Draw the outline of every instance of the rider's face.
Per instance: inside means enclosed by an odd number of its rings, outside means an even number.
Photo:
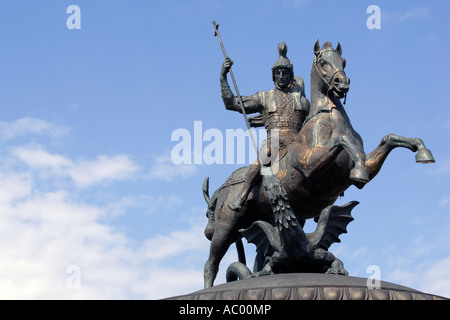
[[[291,74],[288,68],[279,68],[274,71],[274,76],[276,85],[280,88],[284,88],[286,87],[290,84],[291,78]]]

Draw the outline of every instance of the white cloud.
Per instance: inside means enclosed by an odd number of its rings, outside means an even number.
[[[73,165],[71,160],[61,155],[55,154],[51,154],[41,146],[37,145],[32,145],[30,146],[26,146],[12,147],[11,150],[12,155],[16,157],[27,165],[33,169],[45,169],[53,171],[58,172],[64,169]]]
[[[138,166],[126,155],[116,155],[112,156],[98,155],[95,160],[80,160],[74,161],[60,154],[53,154],[47,151],[44,147],[37,145],[28,146],[12,147],[11,150],[12,155],[24,163],[32,169],[38,170],[42,173],[58,178],[69,177],[74,182],[77,187],[86,187],[97,184],[117,180],[123,180],[129,178],[138,170]]]
[[[450,298],[450,269],[447,267],[450,262],[450,257],[446,251],[441,248],[447,248],[450,241],[449,233],[446,229],[435,232],[432,236],[425,234],[417,235],[410,245],[400,250],[395,250],[390,253],[389,262],[386,272],[386,278],[393,282],[427,293],[444,296]]]
[[[411,20],[422,19],[427,19],[431,16],[429,9],[426,7],[414,7],[404,12],[395,12],[385,11],[381,8],[381,17],[386,21],[399,23],[401,24]]]
[[[185,269],[181,270],[173,268],[172,269],[164,268],[155,268],[153,274],[150,275],[147,281],[142,283],[139,288],[135,288],[139,292],[143,292],[146,299],[159,299],[172,297],[174,296],[187,294],[199,290],[203,289],[203,270],[195,269]],[[145,284],[145,286],[141,285]]]
[[[115,229],[108,222],[117,215],[127,214],[127,210],[138,208],[150,213],[166,211],[181,203],[179,196],[168,196],[133,194],[115,198],[110,202],[89,197],[90,203],[82,200],[83,187],[97,185],[101,189],[104,182],[117,182],[133,178],[139,168],[130,157],[121,154],[112,156],[98,155],[89,160],[72,157],[49,151],[42,145],[30,144],[9,147],[0,160],[0,299],[157,299],[198,290],[202,287],[202,269],[190,263],[167,268],[164,264],[170,259],[196,261],[192,256],[198,254],[197,249],[207,250],[208,242],[203,234],[203,227],[190,224],[183,230],[174,231],[170,234],[155,235],[140,243]],[[0,125],[0,134],[5,140],[22,135],[50,134],[44,122],[34,120],[13,121],[10,125],[4,123]],[[80,288],[71,287],[74,277],[79,277]],[[81,188],[71,188],[67,181]],[[67,271],[78,270],[80,274]]]
[[[450,298],[450,268],[448,267],[450,264],[450,256],[441,259],[430,263],[428,267],[423,274],[418,277],[420,280],[419,289],[425,292],[428,292]]]
[[[21,201],[14,203],[5,200],[0,203],[0,253],[2,260],[0,267],[0,295],[2,299],[71,298],[73,292],[66,287],[66,270],[69,265],[79,265],[82,270],[86,270],[84,277],[88,284],[91,280],[89,274],[89,269],[93,269],[101,264],[106,270],[115,269],[120,260],[113,256],[119,252],[126,253],[126,240],[124,236],[97,222],[102,212],[98,207],[80,203],[75,203],[66,192],[60,191],[45,193],[38,192],[28,188],[28,194],[20,193]],[[2,187],[0,193],[5,192]],[[120,283],[120,277],[116,280]]]
[[[0,266],[0,299],[121,299],[140,298],[157,299],[198,290],[202,287],[202,270],[193,266],[179,266],[168,268],[162,266],[168,258],[181,258],[201,248],[206,249],[208,245],[201,226],[189,226],[184,230],[175,231],[168,235],[153,236],[141,245],[131,245],[131,240],[104,222],[104,217],[111,213],[115,204],[105,205],[91,204],[78,200],[73,193],[62,190],[56,190],[45,192],[37,188],[41,178],[31,174],[8,171],[3,168],[0,172]],[[73,275],[66,272],[73,265],[80,270],[80,289],[74,289],[67,285]],[[151,200],[137,196],[116,202],[123,207],[138,205],[135,200],[143,202]],[[172,197],[165,199],[159,196],[153,206],[163,206],[169,203],[178,203],[179,199]]]
[[[98,155],[94,161],[87,161],[83,160],[79,161],[70,167],[68,171],[69,176],[71,177],[77,186],[82,187],[89,186],[101,182],[115,180],[123,180],[130,177],[137,171],[138,167],[128,156],[124,155],[107,156],[103,155]]]
[[[450,270],[448,266],[450,262],[450,256],[438,260],[430,261],[424,261],[419,265],[415,266],[415,268],[407,268],[404,266],[396,268],[388,275],[388,279],[396,279],[396,283],[400,283],[404,285],[423,292],[442,296],[450,298]]]
[[[188,230],[178,231],[171,232],[169,235],[158,235],[151,239],[146,241],[142,249],[142,255],[149,259],[156,260],[163,260],[183,252],[204,248],[208,243],[203,232],[205,226],[195,226]]]
[[[17,200],[19,200],[29,195],[31,191],[33,182],[30,174],[26,173],[15,173],[5,174],[4,172],[0,172],[0,190],[3,190],[0,194],[0,203],[13,203]]]
[[[161,211],[162,210],[167,211],[171,209],[176,205],[182,203],[182,199],[178,196],[160,196],[138,195],[126,195],[116,201],[111,202],[107,204],[102,207],[108,214],[108,216],[115,217],[123,214],[127,212],[127,210],[138,208],[143,209],[145,213],[150,214]]]
[[[66,135],[70,132],[70,128],[63,126],[51,123],[44,120],[27,117],[22,118],[11,122],[0,122],[0,137],[4,140],[8,140],[12,139],[16,137],[21,137],[30,134],[38,135],[47,134],[54,138],[60,138]]]
[[[178,177],[185,178],[194,175],[197,171],[197,166],[193,165],[183,164],[177,165],[172,162],[169,155],[163,155],[155,158],[155,164],[152,168],[150,172],[150,178],[155,178],[161,180],[167,181],[171,181]]]

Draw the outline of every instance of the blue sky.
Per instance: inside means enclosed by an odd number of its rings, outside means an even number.
[[[353,125],[364,139],[366,153],[376,147],[383,136],[389,133],[422,138],[438,161],[432,165],[415,164],[412,152],[404,149],[393,150],[377,177],[362,190],[351,187],[337,204],[356,200],[361,203],[353,210],[354,219],[339,244],[333,244],[330,250],[343,261],[351,276],[368,277],[367,268],[372,264],[380,267],[381,279],[437,294],[450,296],[450,190],[448,180],[450,176],[450,118],[445,97],[450,83],[448,1],[322,1],[320,6],[312,0],[252,1],[70,1],[4,1],[0,3],[1,77],[0,98],[0,267],[0,297],[4,299],[157,299],[202,289],[204,267],[210,243],[203,235],[206,206],[201,193],[202,181],[209,175],[211,192],[242,164],[209,164],[175,165],[171,159],[171,151],[177,143],[170,139],[176,129],[184,129],[194,135],[194,121],[201,121],[203,130],[216,129],[224,135],[227,129],[246,128],[241,115],[225,110],[220,96],[219,73],[223,57],[211,21],[217,21],[228,53],[235,63],[233,68],[241,93],[245,95],[272,88],[271,67],[277,58],[276,44],[284,40],[296,74],[305,78],[307,98],[314,41],[341,43],[351,83],[346,108]],[[366,27],[367,7],[373,3],[381,8],[381,30],[371,30]],[[81,9],[81,29],[69,30],[66,25],[68,6],[75,4]],[[237,258],[233,246],[224,260],[216,283],[224,282],[223,270]],[[246,245],[247,255],[252,258],[253,245]]]

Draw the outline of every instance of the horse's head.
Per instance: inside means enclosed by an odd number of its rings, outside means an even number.
[[[315,57],[311,71],[311,86],[315,82],[318,90],[331,98],[331,94],[340,99],[345,96],[349,89],[350,80],[346,75],[344,69],[347,61],[341,57],[342,51],[340,43],[339,42],[335,50],[330,42],[326,42],[321,49],[317,39],[314,46]]]

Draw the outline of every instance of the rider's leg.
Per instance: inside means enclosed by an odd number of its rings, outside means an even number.
[[[259,182],[261,178],[260,171],[260,165],[259,161],[257,161],[251,165],[247,173],[246,178],[243,185],[238,197],[235,201],[228,204],[228,207],[234,211],[240,211],[250,192]]]

